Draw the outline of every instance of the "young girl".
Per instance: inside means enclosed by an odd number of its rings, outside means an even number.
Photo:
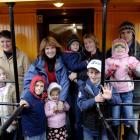
[[[2,102],[15,103],[16,101],[16,96],[15,87],[10,83],[1,82],[0,85],[0,102]],[[0,113],[1,125],[5,124],[4,123],[10,116],[16,108],[14,106],[0,105]],[[7,129],[3,136],[3,139],[13,140],[14,135],[14,131],[16,128],[16,123],[14,120],[13,122]],[[3,81],[8,80],[7,75],[4,69],[5,68],[0,67],[0,81]]]
[[[26,93],[25,93],[20,102],[20,105],[23,105],[24,103],[24,107],[25,107],[22,112],[22,127],[23,135],[24,135],[26,140],[46,140],[46,119],[44,109],[45,100],[47,97],[47,95],[45,91],[46,87],[46,83],[44,78],[38,75],[36,76],[34,76],[31,82],[29,91]]]
[[[106,75],[110,77],[110,80],[132,80],[133,78],[133,74],[137,74],[138,75],[140,71],[140,62],[134,57],[128,55],[129,49],[127,44],[125,40],[121,39],[116,39],[113,41],[112,48],[112,57],[107,59],[106,60]],[[112,86],[116,89],[119,94],[120,92],[120,96],[123,103],[132,103],[133,98],[133,94],[132,92],[134,89],[134,82],[111,82]],[[122,109],[123,117],[127,119],[132,119],[133,117],[133,106],[123,106]],[[112,112],[113,118],[120,118],[120,106],[114,106]],[[132,125],[133,127],[133,121],[129,120],[125,121],[124,122],[125,124],[129,129]],[[116,130],[116,132],[119,125],[120,125],[120,121],[113,121],[113,126],[115,126]]]
[[[56,83],[57,82],[52,82],[49,86],[47,92],[48,90],[48,100],[45,105],[45,113],[47,117],[48,127],[48,140],[66,140],[67,136],[66,129],[66,111],[70,110],[69,109],[69,104],[68,106],[67,102],[64,102],[64,107],[63,111],[60,112],[58,109],[58,104],[60,92],[62,90],[61,86]]]

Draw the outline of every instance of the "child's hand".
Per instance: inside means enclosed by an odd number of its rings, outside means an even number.
[[[60,102],[59,100],[58,105],[57,107],[59,112],[62,112],[64,109],[64,104],[61,100]]]
[[[110,84],[106,84],[103,86],[101,86],[103,92],[102,97],[107,100],[110,100],[112,97],[112,86],[108,85]]]
[[[29,107],[29,103],[28,102],[24,100],[20,100],[20,104],[19,102],[20,106],[24,105],[24,107]]]
[[[54,106],[53,108],[53,112],[56,113],[58,112],[58,110],[57,106]]]
[[[137,67],[133,64],[129,64],[128,67],[129,70],[133,70]]]
[[[119,65],[113,64],[109,67],[108,71],[108,75],[111,75],[109,76],[113,75],[116,70],[118,66]]]
[[[99,103],[104,102],[104,98],[103,98],[101,93],[100,93],[96,96],[95,97],[95,102],[101,102]]]
[[[133,77],[133,72],[135,68],[135,66],[133,64],[129,64],[128,67],[128,75],[131,77]]]

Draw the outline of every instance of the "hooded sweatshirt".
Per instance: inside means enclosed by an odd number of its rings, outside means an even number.
[[[108,77],[109,75],[109,71],[110,71],[112,66],[115,65],[116,65],[116,69],[114,73],[110,76],[110,80],[132,80],[132,77],[129,76],[129,67],[131,66],[133,67],[133,71],[139,71],[140,67],[140,63],[139,62],[135,57],[131,56],[128,55],[129,49],[127,43],[121,43],[125,48],[125,52],[120,54],[116,53],[117,52],[113,50],[115,50],[114,47],[119,44],[119,40],[120,42],[124,42],[124,40],[123,39],[115,39],[117,40],[113,42],[112,49],[112,57],[111,57],[107,59],[106,60],[105,68],[106,68],[105,72]],[[116,92],[122,93],[132,91],[134,88],[134,82],[111,82],[112,86],[118,91]]]
[[[34,88],[37,81],[42,81],[46,87],[45,81],[42,77],[37,75],[37,76],[34,77],[31,82],[29,92],[25,93],[22,99],[27,101],[29,103],[29,107],[28,108],[24,108],[22,112],[22,130],[24,135],[26,136],[30,136],[30,137],[39,135],[45,132],[46,130],[46,119],[44,109],[45,100],[47,97],[47,93],[44,91],[41,96],[37,96],[34,91]]]

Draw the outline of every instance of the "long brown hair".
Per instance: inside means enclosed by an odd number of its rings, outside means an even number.
[[[43,57],[45,56],[45,51],[46,45],[48,45],[56,47],[56,54],[60,54],[62,51],[62,47],[55,38],[51,36],[47,36],[46,38],[43,38],[40,44],[40,54],[39,55]]]

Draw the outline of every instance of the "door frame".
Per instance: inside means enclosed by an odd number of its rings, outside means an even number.
[[[94,10],[93,8],[91,9],[41,9],[37,10],[37,21],[38,39],[38,45],[39,45],[42,39],[48,35],[49,35],[49,24],[61,24],[82,23],[83,25],[82,35],[84,35],[86,33],[94,32]]]

